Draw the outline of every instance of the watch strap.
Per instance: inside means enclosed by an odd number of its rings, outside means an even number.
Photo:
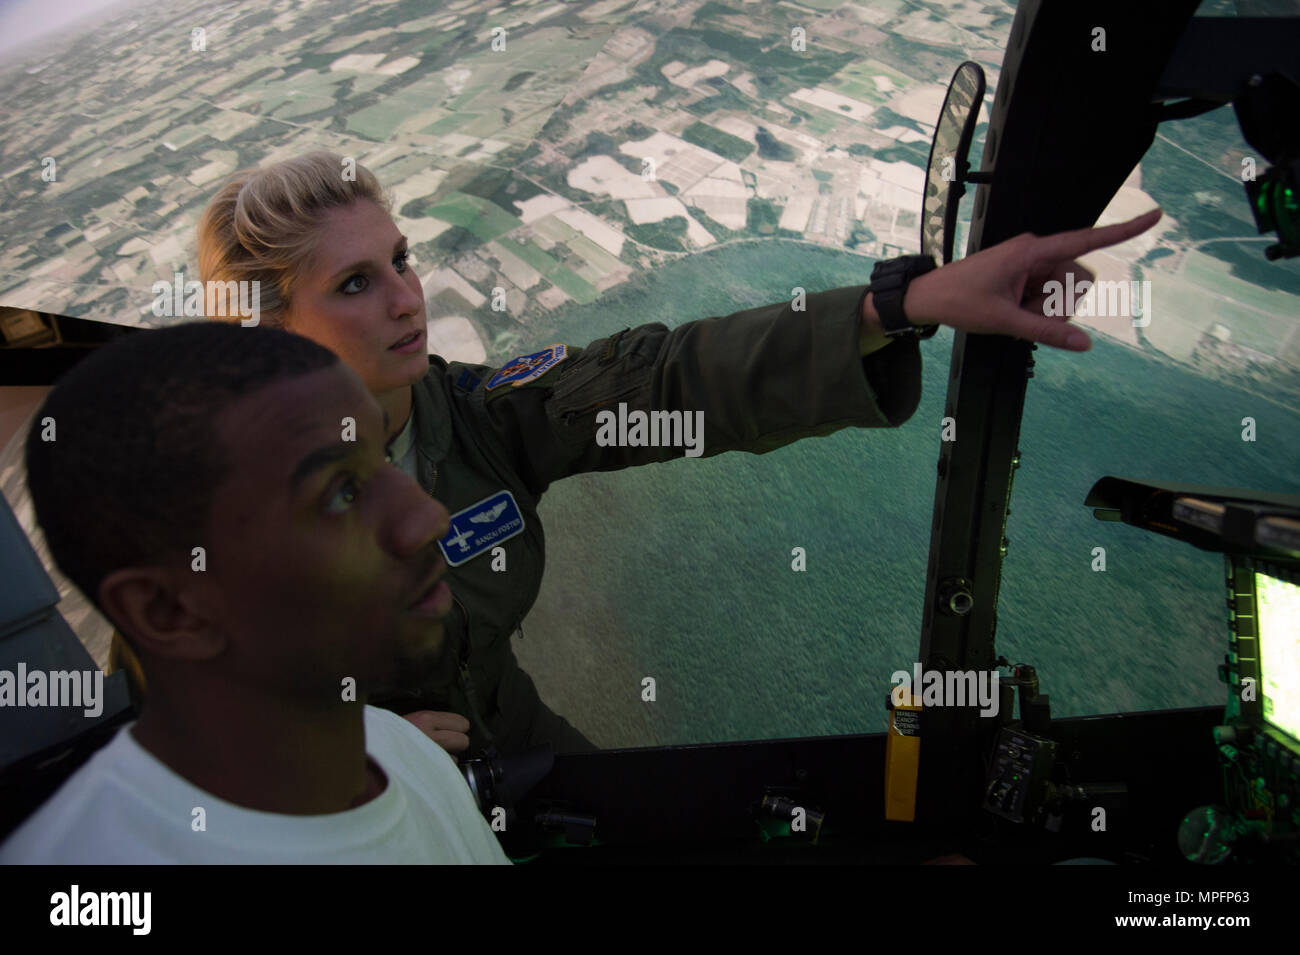
[[[931,257],[923,255],[901,257],[877,263],[873,270],[868,292],[872,294],[873,305],[880,318],[882,327],[887,337],[913,336],[919,338],[929,338],[937,331],[938,325],[919,326],[911,324],[904,313],[903,302],[910,281],[933,270],[937,267]]]

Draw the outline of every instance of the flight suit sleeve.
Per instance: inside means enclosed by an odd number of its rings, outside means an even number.
[[[552,480],[576,473],[613,469],[683,457],[684,447],[632,446],[608,441],[613,431],[607,424],[621,412],[679,411],[703,422],[703,456],[734,450],[763,453],[805,437],[829,434],[844,427],[897,427],[911,417],[920,402],[920,343],[910,338],[892,342],[863,359],[859,348],[861,304],[868,287],[856,286],[809,294],[803,311],[786,302],[689,322],[671,330],[659,322],[623,331],[569,352],[564,361],[522,388],[505,385],[488,390],[485,376],[470,400],[481,425],[505,443],[521,477],[539,495]],[[597,416],[606,411],[603,435]]]

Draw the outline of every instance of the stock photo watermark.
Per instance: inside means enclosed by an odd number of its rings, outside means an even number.
[[[25,663],[20,661],[16,671],[0,670],[0,707],[80,707],[87,718],[98,717],[103,711],[103,671],[98,669],[79,671],[56,671],[28,670]]]
[[[171,282],[161,280],[152,284],[151,292],[155,296],[150,310],[155,317],[205,317],[210,319],[239,316],[241,326],[254,327],[260,323],[260,282],[255,280],[201,282],[196,280],[185,281],[183,273],[177,272]]]
[[[950,707],[979,706],[981,717],[995,717],[999,710],[999,686],[1000,674],[995,670],[988,671],[924,670],[918,661],[911,672],[900,670],[892,674],[891,683],[895,684],[891,692],[891,700],[897,708],[918,702],[924,707]]]
[[[77,884],[73,884],[68,892],[56,892],[51,897],[50,924],[54,926],[129,926],[133,935],[148,935],[151,930],[152,893],[147,891],[115,892],[83,892]]]
[[[627,403],[620,402],[616,411],[603,409],[596,416],[597,429],[596,444],[602,447],[684,447],[686,457],[701,457],[704,449],[704,411],[698,410],[693,412],[628,410]]]
[[[1072,272],[1067,272],[1065,283],[1054,280],[1046,282],[1042,291],[1047,297],[1043,307],[1045,315],[1051,317],[1118,317],[1131,318],[1133,327],[1142,328],[1149,327],[1152,317],[1151,281],[1094,281],[1086,279],[1076,282]]]

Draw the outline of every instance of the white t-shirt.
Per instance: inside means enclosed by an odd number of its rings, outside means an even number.
[[[418,479],[415,456],[416,451],[413,431],[414,409],[413,407],[402,430],[392,441],[387,450],[388,460],[393,463],[410,476]]]
[[[367,752],[388,777],[384,792],[361,806],[339,813],[304,816],[257,812],[218,799],[179,776],[140,745],[125,726],[0,847],[0,864],[253,864],[480,863],[509,864],[493,832],[479,812],[466,783],[450,755],[408,721],[388,711],[366,705],[364,715]],[[205,831],[194,831],[195,807],[205,810]]]

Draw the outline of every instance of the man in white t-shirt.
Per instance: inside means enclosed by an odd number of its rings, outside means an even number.
[[[379,404],[352,370],[322,346],[286,332],[203,322],[132,334],[95,352],[60,380],[33,419],[57,428],[33,426],[26,442],[28,478],[36,514],[57,565],[120,630],[144,669],[147,691],[139,720],[124,728],[0,847],[2,863],[390,863],[397,862],[508,863],[449,754],[412,723],[364,702],[380,686],[416,686],[456,665],[441,626],[452,600],[437,542],[448,530],[448,511],[384,458],[386,424]]]

